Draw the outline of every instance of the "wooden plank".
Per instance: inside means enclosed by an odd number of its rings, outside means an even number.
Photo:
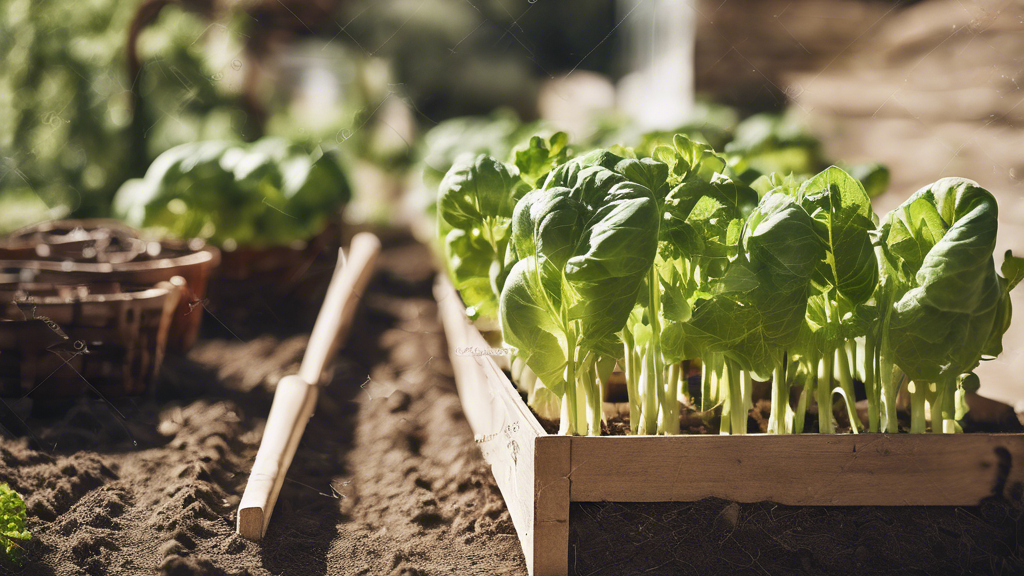
[[[435,288],[435,296],[448,341],[449,351],[462,406],[484,458],[491,467],[492,473],[505,501],[521,544],[528,568],[533,575],[535,535],[535,470],[537,443],[545,432],[502,371],[498,368],[492,356],[475,354],[472,350],[488,348],[486,341],[466,318],[461,300],[447,278],[439,275]],[[566,522],[568,514],[568,493],[564,496]],[[549,462],[554,458],[542,452],[542,461]],[[567,451],[562,457],[568,462]]]
[[[495,361],[496,357],[478,353],[483,350],[489,350],[491,346],[465,315],[465,309],[458,294],[446,276],[438,275],[434,289],[434,294],[444,328],[459,394],[471,427],[476,435],[488,435],[496,431],[504,420],[522,422],[536,435],[545,435],[543,428]]]
[[[534,465],[535,478],[534,485],[534,511],[533,558],[531,569],[532,576],[560,576],[568,573],[568,558],[571,437],[548,435],[537,438]]]
[[[638,437],[572,437],[570,500],[574,501],[656,502],[661,501],[696,501],[710,496],[742,502],[772,501],[789,505],[887,506],[914,505],[974,505],[986,497],[1024,483],[1024,434],[891,435],[876,434],[823,435],[785,435]]]

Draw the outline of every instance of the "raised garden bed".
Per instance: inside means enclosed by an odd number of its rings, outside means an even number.
[[[488,350],[492,347],[466,316],[461,299],[447,278],[439,275],[435,290],[463,409],[505,500],[521,543],[528,568],[534,576],[569,574],[570,502],[691,502],[713,497],[744,503],[767,501],[798,506],[974,506],[989,496],[1020,493],[1024,488],[1024,434],[992,433],[950,434],[768,435],[731,436],[709,435],[572,437],[547,434]]]

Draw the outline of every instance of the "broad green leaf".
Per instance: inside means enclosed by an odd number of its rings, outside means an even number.
[[[854,304],[862,303],[872,296],[878,280],[878,268],[869,232],[875,228],[876,219],[870,205],[870,200],[861,184],[837,167],[832,166],[802,184],[798,195],[800,203],[818,224],[816,228],[819,236],[826,247],[826,257],[818,266],[817,279],[827,291],[834,291]]]
[[[901,261],[905,278],[913,278],[921,267],[926,255],[945,234],[950,225],[942,220],[934,203],[925,197],[920,197],[894,210],[888,217],[890,224],[888,239],[888,246],[891,253]]]
[[[501,291],[500,300],[502,334],[506,342],[517,349],[517,356],[525,361],[543,384],[558,396],[562,395],[564,388],[564,377],[562,373],[566,362],[566,336],[557,317],[551,314],[543,289],[538,283],[537,259],[533,256],[528,256],[514,265]]]
[[[998,219],[995,197],[972,181],[956,178],[945,178],[918,191],[899,208],[887,216],[882,228],[885,245],[898,265],[913,272],[918,258],[915,250],[893,250],[893,245],[906,246],[905,231],[920,238],[918,246],[932,246],[924,255],[912,278],[907,279],[906,285],[894,306],[891,333],[896,363],[911,379],[928,382],[947,381],[973,369],[983,355],[996,354],[1001,350],[1001,337],[1009,322],[1010,309],[1006,282],[996,274],[993,255]],[[932,244],[937,229],[935,213],[948,227],[940,238]],[[922,201],[932,205],[935,211],[923,209]]]
[[[453,229],[445,236],[445,253],[452,282],[459,290],[463,300],[467,305],[467,314],[472,318],[493,317],[497,310],[497,303],[490,279],[491,269],[494,264],[490,251],[490,245],[478,232]]]
[[[602,151],[585,157],[597,161],[592,166],[575,159],[576,168],[551,175],[547,182],[561,181],[571,186],[534,190],[522,198],[516,207],[512,223],[512,249],[522,260],[515,265],[502,290],[500,313],[503,326],[516,326],[520,319],[520,306],[532,307],[528,314],[546,313],[546,328],[560,343],[562,361],[576,351],[567,349],[569,326],[579,335],[579,348],[604,355],[617,355],[621,346],[614,341],[632,311],[645,276],[651,268],[657,248],[660,215],[656,201],[650,190],[602,166],[602,162],[616,166],[615,156]],[[550,347],[530,331],[511,329],[505,337],[526,355],[528,365],[538,373],[553,370],[547,365],[535,366],[529,362],[553,362],[539,346]],[[530,298],[523,296],[527,284]]]
[[[517,199],[517,192],[523,188],[516,169],[486,155],[480,155],[474,158],[462,157],[445,176],[439,189],[438,204],[438,214],[440,219],[451,228],[471,229],[484,224],[485,219],[498,218],[510,218]]]
[[[1008,283],[1006,290],[1013,290],[1024,278],[1024,258],[1014,257],[1011,250],[1007,250],[1004,256],[1004,260],[1001,269],[1001,273]]]

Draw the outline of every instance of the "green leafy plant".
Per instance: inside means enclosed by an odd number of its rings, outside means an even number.
[[[431,190],[435,189],[461,155],[475,156],[484,154],[503,160],[509,159],[515,148],[529,142],[538,133],[540,126],[535,123],[523,123],[512,111],[502,110],[488,116],[472,116],[453,118],[440,122],[424,135],[418,153],[418,163],[425,185]]]
[[[148,169],[145,178],[129,180],[119,189],[114,202],[115,213],[132,225],[179,238],[203,238],[225,248],[274,246],[305,240],[319,233],[351,195],[346,176],[334,152],[316,154],[283,139],[265,138],[251,144],[217,141],[198,142],[177,146],[160,155]]]
[[[945,178],[920,190],[887,216],[881,227],[879,239],[887,265],[882,268],[890,288],[890,309],[885,352],[911,382],[911,406],[914,431],[924,432],[924,405],[926,400],[933,406],[932,429],[950,432],[957,428],[955,414],[966,410],[957,400],[963,397],[965,374],[971,373],[983,357],[996,357],[1002,350],[1002,337],[1008,327],[1011,313],[1008,293],[1020,282],[1023,259],[1005,254],[1001,277],[996,271],[994,257],[998,210],[995,197],[972,181],[959,178]],[[886,394],[891,400],[895,392],[892,381],[886,383]]]
[[[29,540],[31,536],[24,526],[27,516],[24,501],[20,495],[5,483],[1,483],[0,488],[0,547],[3,551],[5,561],[15,564],[20,562],[21,547],[17,542]]]
[[[565,433],[576,434],[585,424],[590,434],[600,434],[602,393],[598,375],[619,353],[615,334],[625,326],[657,249],[659,210],[653,192],[642,184],[628,179],[623,173],[644,172],[641,162],[600,151],[570,163],[568,169],[552,173],[545,188],[532,191],[517,203],[513,219],[510,252],[517,260],[501,290],[500,311],[503,334],[545,386],[564,399]]]
[[[516,167],[507,165],[486,155],[460,158],[441,182],[438,203],[438,230],[447,258],[449,272],[455,285],[462,293],[470,317],[493,317],[497,310],[497,296],[504,273],[504,259],[510,235],[513,211],[519,198],[528,191]]]
[[[643,150],[617,146],[568,158],[565,137],[535,138],[515,156],[515,168],[484,156],[453,166],[438,194],[450,270],[470,307],[490,312],[496,300],[504,341],[516,349],[512,374],[536,411],[548,417],[559,403],[562,433],[601,434],[603,388],[616,364],[625,372],[632,434],[679,434],[679,402],[691,402],[683,375],[688,364],[700,359],[702,371],[700,408],[721,433],[745,434],[756,381],[771,381],[770,433],[803,433],[808,415],[816,412],[818,433],[834,433],[843,414],[851,432],[860,432],[855,382],[861,381],[868,404],[867,431],[900,432],[895,399],[904,382],[909,382],[911,432],[956,432],[967,410],[966,395],[981,385],[973,371],[981,360],[998,356],[1012,314],[1009,293],[1024,277],[1024,260],[1007,252],[997,274],[994,256],[998,213],[994,196],[969,180],[948,178],[927,186],[880,220],[872,209],[868,189],[884,186],[889,174],[879,166],[860,172],[860,180],[835,165],[808,177],[775,173],[760,175],[748,185],[729,156],[679,134]]]

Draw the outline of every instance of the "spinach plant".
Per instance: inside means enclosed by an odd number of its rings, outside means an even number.
[[[910,379],[912,432],[925,431],[924,405],[927,399],[932,407],[931,418],[933,431],[953,432],[957,428],[955,413],[965,411],[962,402],[965,381],[969,387],[973,379],[965,376],[973,371],[983,357],[994,357],[1002,351],[1002,336],[1008,327],[1011,313],[1008,292],[1020,282],[1023,260],[1007,252],[1002,268],[1004,276],[997,274],[993,255],[996,240],[998,207],[991,193],[969,180],[958,178],[945,178],[919,190],[898,208],[886,216],[880,230],[880,243],[888,265],[883,269],[889,277],[890,297],[882,355]],[[893,432],[896,386],[891,379],[883,382],[888,430]]]
[[[563,427],[568,435],[582,431],[581,411],[589,434],[599,434],[602,416],[599,372],[608,372],[609,360],[617,359],[619,349],[616,333],[622,330],[634,306],[657,249],[659,215],[657,203],[650,189],[605,166],[613,163],[622,171],[643,170],[639,161],[619,158],[601,151],[551,173],[545,188],[533,190],[519,201],[513,218],[509,260],[516,260],[501,291],[500,310],[503,335],[547,387],[564,398]]]
[[[921,190],[880,221],[870,205],[871,193],[887,186],[888,172],[877,166],[858,170],[856,178],[835,165],[811,176],[771,173],[754,177],[735,160],[685,136],[661,137],[644,150],[618,146],[572,157],[563,134],[535,138],[513,154],[514,166],[485,156],[456,162],[439,189],[439,216],[450,272],[474,316],[498,312],[504,341],[517,349],[512,373],[536,410],[551,417],[560,404],[561,432],[601,434],[603,388],[616,365],[625,372],[632,434],[678,434],[680,403],[691,402],[683,375],[688,363],[701,360],[701,412],[719,418],[720,433],[745,434],[756,381],[771,381],[770,433],[803,433],[807,414],[816,407],[819,433],[836,431],[835,401],[841,400],[852,432],[859,432],[854,381],[861,381],[868,404],[868,431],[899,432],[895,400],[904,380],[909,380],[912,432],[924,432],[929,415],[935,432],[955,432],[966,411],[966,394],[980,385],[974,370],[981,360],[999,355],[1011,315],[1009,293],[1024,277],[1024,260],[1007,253],[999,275],[994,262],[997,210],[994,196],[969,180],[945,178]]]

